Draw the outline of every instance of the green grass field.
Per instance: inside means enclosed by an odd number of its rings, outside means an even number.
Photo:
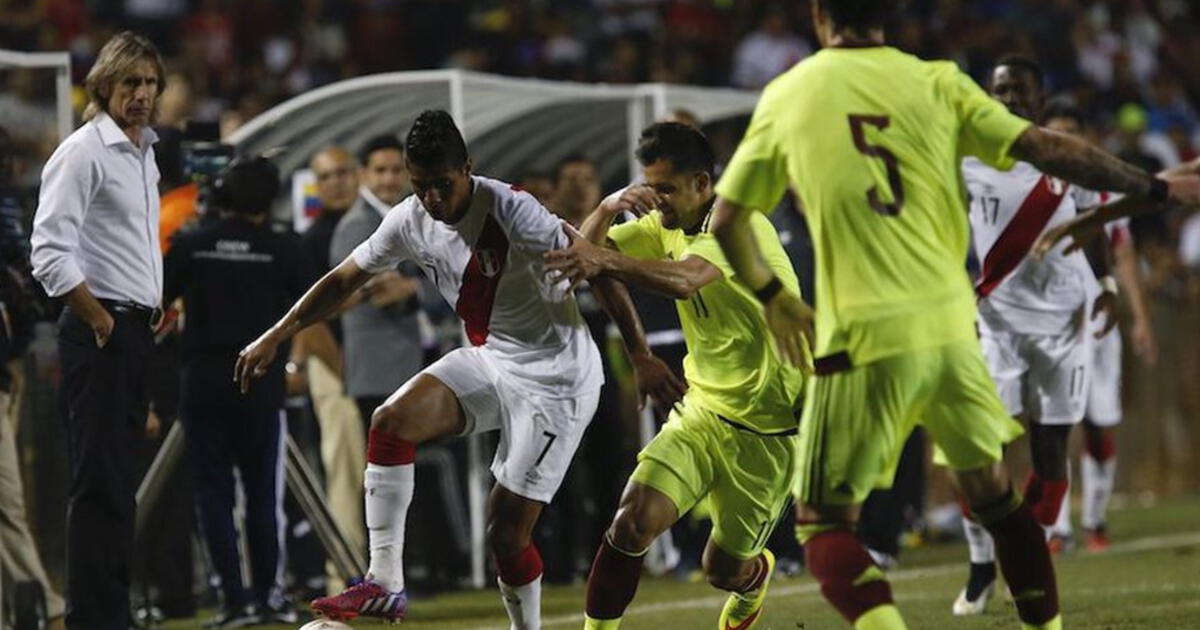
[[[1112,513],[1110,530],[1115,544],[1112,551],[1098,556],[1081,551],[1061,557],[1057,563],[1066,629],[1119,630],[1138,628],[1161,630],[1200,630],[1200,496],[1144,508],[1123,509]],[[965,579],[966,548],[962,543],[929,546],[906,553],[899,569],[890,574],[897,599],[911,630],[1018,628],[1013,608],[1001,597],[994,598],[986,616],[957,619],[950,614],[950,604]],[[714,629],[724,596],[706,585],[650,578],[643,580],[638,594],[622,625],[623,630]],[[507,630],[509,626],[495,590],[449,594],[413,603],[404,630]],[[757,630],[815,630],[848,628],[823,601],[813,580],[806,576],[783,580],[776,578],[771,587],[766,610]],[[544,628],[580,629],[584,593],[582,586],[548,587],[544,597]],[[355,622],[354,628],[388,628],[392,626]]]

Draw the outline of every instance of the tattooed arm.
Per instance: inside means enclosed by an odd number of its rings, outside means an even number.
[[[1014,157],[1031,163],[1043,172],[1066,180],[1087,189],[1119,192],[1140,197],[1150,196],[1154,175],[1115,157],[1076,137],[1032,125],[1015,141],[1010,152]]]

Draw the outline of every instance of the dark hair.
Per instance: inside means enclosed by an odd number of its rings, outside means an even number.
[[[561,178],[563,170],[569,165],[573,164],[582,163],[588,164],[594,167],[596,166],[594,161],[585,155],[580,153],[572,153],[561,159],[554,168],[554,179],[556,182]]]
[[[863,33],[875,28],[881,28],[890,18],[900,0],[819,0],[821,10],[830,16],[835,28],[841,29],[846,28]]]
[[[280,188],[279,172],[276,166],[266,158],[260,156],[251,158],[238,158],[233,161],[214,183],[213,202],[219,208],[232,211],[241,215],[255,215],[267,212]]]
[[[464,139],[449,113],[443,110],[425,110],[417,117],[407,135],[405,145],[408,160],[415,164],[427,168],[446,166],[457,168],[463,166],[469,159]]]
[[[669,160],[676,172],[704,172],[714,176],[715,158],[713,149],[706,136],[699,130],[691,126],[674,122],[662,122],[651,125],[642,131],[636,151],[636,157],[643,166],[648,166],[660,160]]]
[[[1042,123],[1048,122],[1052,119],[1059,118],[1067,118],[1075,121],[1078,126],[1082,129],[1087,128],[1086,119],[1082,110],[1077,106],[1071,102],[1064,99],[1057,99],[1048,103],[1043,110],[1040,118]]]
[[[366,142],[360,150],[359,155],[359,162],[363,167],[367,166],[370,157],[377,151],[390,150],[394,150],[404,154],[404,146],[396,135],[388,134],[384,134],[372,138]]]
[[[1044,85],[1044,72],[1040,64],[1031,58],[1017,54],[1009,54],[1004,56],[995,64],[995,69],[1005,65],[1010,68],[1019,69],[1030,73],[1034,78],[1038,86]]]

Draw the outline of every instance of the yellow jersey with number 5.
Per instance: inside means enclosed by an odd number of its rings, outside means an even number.
[[[823,49],[766,86],[748,129],[718,185],[717,192],[731,201],[763,211],[771,211],[789,184],[799,194],[813,239],[816,259],[816,357],[846,352],[855,366],[917,348],[932,347],[974,335],[975,301],[965,269],[969,229],[959,162],[970,154],[999,169],[1011,168],[1010,146],[1031,123],[1012,114],[949,61],[925,61],[887,46]]]

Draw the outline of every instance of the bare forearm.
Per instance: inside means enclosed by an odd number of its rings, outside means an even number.
[[[103,307],[91,292],[86,283],[80,283],[63,296],[69,308],[78,316],[86,322],[92,322],[104,311]]]
[[[708,282],[699,276],[696,262],[634,259],[610,250],[611,255],[607,257],[603,273],[626,284],[675,299],[690,299],[695,291]]]
[[[1126,241],[1116,247],[1114,253],[1115,262],[1114,271],[1117,280],[1128,299],[1131,311],[1135,320],[1144,322],[1149,320],[1149,313],[1140,277],[1137,261],[1136,250],[1130,242]]]
[[[313,324],[329,318],[341,312],[343,302],[364,285],[371,275],[356,268],[346,269],[346,262],[328,273],[309,289],[278,323],[273,326],[270,332],[281,339],[287,339]]]
[[[1139,197],[1147,197],[1150,193],[1154,176],[1146,171],[1121,160],[1078,138],[1038,127],[1031,127],[1021,135],[1013,145],[1011,151],[1014,157],[1031,163],[1042,171],[1088,189],[1120,192]]]
[[[594,294],[602,307],[619,330],[626,350],[630,355],[650,353],[641,320],[634,306],[627,289],[623,284],[611,278],[598,277],[590,281]]]
[[[1200,158],[1196,158],[1190,161],[1178,164],[1175,166],[1164,170],[1161,174],[1169,176],[1177,175],[1200,174]]]
[[[615,218],[616,214],[605,209],[604,204],[601,204],[601,206],[591,213],[583,223],[580,229],[581,234],[589,241],[597,245],[604,245],[608,231],[612,223]]]
[[[743,283],[753,289],[760,289],[771,281],[774,274],[762,257],[749,223],[750,216],[753,210],[722,198],[718,198],[712,224],[712,230],[721,245],[727,260]]]

